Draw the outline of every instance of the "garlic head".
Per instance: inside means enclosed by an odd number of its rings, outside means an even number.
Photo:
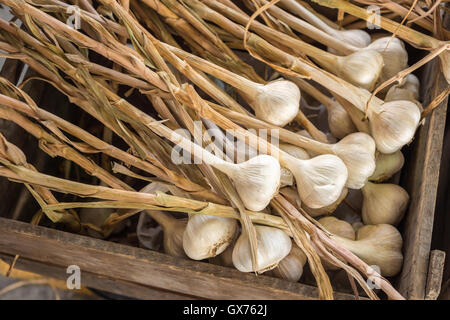
[[[336,101],[332,99],[330,105],[327,109],[328,117],[328,122],[330,130],[333,136],[339,139],[341,139],[350,134],[357,131],[357,130],[354,124],[346,110]]]
[[[190,217],[183,235],[183,247],[185,252],[188,257],[194,260],[201,260],[213,257],[221,253],[232,243],[237,227],[237,223],[235,219],[209,216],[198,214]]]
[[[286,257],[291,250],[292,242],[288,235],[282,230],[272,227],[256,225],[255,227],[257,240],[257,265],[255,268],[252,263],[250,245],[248,236],[244,231],[239,237],[234,247],[232,258],[235,268],[242,272],[255,272],[262,273],[276,267],[280,261]]]
[[[396,173],[401,170],[404,164],[404,157],[402,152],[399,150],[393,153],[387,154],[377,152],[376,159],[376,166],[375,170],[373,174],[368,180],[376,182],[381,182],[386,180],[390,178]]]
[[[276,277],[290,281],[295,282],[299,281],[303,273],[303,267],[307,261],[307,257],[297,245],[293,244],[290,253],[283,259],[279,263],[277,267],[270,271],[270,274]]]
[[[345,221],[332,216],[327,216],[329,217],[324,217],[318,220],[319,223],[329,232],[335,235],[346,238],[351,240],[355,240],[355,232],[351,224]]]
[[[163,238],[163,242],[164,252],[172,256],[179,257],[187,257],[183,247],[183,236],[188,222],[187,219],[174,219],[170,226],[165,228],[163,234],[164,234]]]
[[[301,94],[297,85],[290,81],[282,79],[273,81],[272,81],[264,85],[259,85],[257,93],[255,97],[252,97],[252,101],[251,105],[254,107],[256,117],[274,125],[282,127],[286,125],[295,118],[299,110]]]
[[[343,160],[348,170],[348,179],[346,183],[346,186],[353,189],[359,189],[363,187],[375,170],[375,152],[376,148],[374,140],[370,135],[360,132],[356,132],[348,135],[332,146],[334,153]]]
[[[408,193],[400,186],[393,184],[377,184],[368,182],[362,189],[363,195],[362,217],[364,224],[386,224],[397,225],[402,219],[408,205],[409,199]]]
[[[419,124],[421,118],[421,114],[420,110],[415,103],[410,101],[401,100],[399,101],[391,101],[374,108],[369,108],[368,113],[369,123],[372,135],[376,143],[377,148],[380,152],[388,154],[393,153],[399,150],[413,139],[416,130]]]

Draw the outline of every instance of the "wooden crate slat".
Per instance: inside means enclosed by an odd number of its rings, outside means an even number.
[[[317,288],[297,283],[293,283],[278,279],[250,274],[242,273],[236,270],[205,263],[176,258],[153,251],[141,249],[46,228],[33,226],[29,224],[8,219],[0,218],[0,252],[12,255],[18,254],[31,260],[65,268],[70,265],[78,265],[83,273],[84,272],[120,280],[139,283],[145,286],[155,287],[190,295],[212,299],[313,299],[318,297]],[[336,293],[336,299],[354,299],[354,295]]]

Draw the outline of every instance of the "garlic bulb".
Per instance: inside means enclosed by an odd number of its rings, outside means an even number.
[[[366,49],[351,54],[347,56],[339,57],[338,62],[342,67],[337,70],[336,75],[355,85],[371,91],[373,90],[382,72],[384,64],[383,58],[381,54],[374,50]]]
[[[353,222],[352,225],[353,228],[355,232],[356,232],[365,225],[360,221],[355,221],[357,222]]]
[[[319,223],[329,232],[335,235],[346,238],[351,240],[355,240],[355,232],[352,226],[352,225],[345,221],[338,219],[337,218],[332,216],[327,216],[329,217],[324,217],[318,220]]]
[[[357,233],[356,240],[351,240],[341,237],[333,235],[332,238],[344,247],[356,255],[370,266],[374,265],[379,267],[382,276],[393,276],[399,273],[401,269],[403,261],[403,256],[401,251],[403,242],[399,231],[393,226],[386,224],[380,224],[378,225],[369,225],[361,227]]]
[[[346,186],[350,188],[357,189],[362,187],[373,173],[375,169],[375,143],[370,135],[361,132],[357,132],[348,135],[338,142],[334,144],[326,144],[301,136],[298,137],[297,144],[316,153],[334,154],[340,158],[346,165],[348,172],[348,179],[346,182]]]
[[[391,177],[396,173],[401,170],[404,164],[404,158],[403,154],[400,150],[390,154],[384,154],[377,151],[376,160],[376,166],[375,170],[373,174],[369,179],[370,181],[379,182],[385,181]]]
[[[347,196],[348,192],[348,188],[343,188],[342,192],[338,199],[335,202],[328,206],[314,209],[315,208],[310,208],[303,204],[302,207],[311,217],[318,217],[324,215],[328,215],[332,214],[341,203]]]
[[[372,135],[376,143],[377,148],[380,152],[388,154],[396,152],[411,141],[419,124],[421,117],[421,113],[416,104],[410,101],[400,100],[402,101],[392,101],[376,106],[369,108],[367,114]]]
[[[237,238],[238,232],[236,232],[233,242],[220,254],[216,256],[209,259],[209,262],[214,264],[223,266],[228,267],[233,267],[232,255]]]
[[[295,282],[299,281],[303,273],[303,267],[307,261],[307,257],[303,252],[296,244],[292,244],[291,252],[283,259],[279,263],[277,267],[270,271],[269,270],[270,275],[283,279],[290,281]]]
[[[247,209],[254,211],[259,211],[265,208],[273,197],[278,191],[280,183],[280,164],[274,157],[267,155],[259,155],[247,161],[237,164],[223,161],[215,163],[215,167],[225,173],[231,178],[242,201]]]
[[[336,138],[341,139],[348,135],[357,131],[357,129],[354,124],[346,110],[336,101],[330,98],[330,103],[327,107],[328,117],[328,121],[329,127],[331,132]]]
[[[330,216],[329,217],[325,217],[318,220],[319,223],[329,232],[335,235],[351,240],[355,240],[355,232],[352,226],[348,222],[335,218],[337,217]],[[326,270],[337,270],[340,268],[327,261],[323,261],[323,264]]]
[[[298,112],[300,103],[301,92],[294,83],[283,79],[272,81],[264,85],[257,84],[256,90],[250,91],[245,91],[246,96],[249,97],[248,101],[249,103],[255,111],[256,117],[274,125],[283,127],[294,119]]]
[[[340,196],[347,180],[348,174],[347,168],[344,163],[339,157],[329,154],[318,156],[308,160],[301,160],[293,157],[288,154],[279,154],[283,157],[283,161],[288,169],[293,173],[297,184],[297,188],[301,201],[311,208],[320,208],[330,205],[336,201]]]
[[[173,219],[172,225],[163,227],[164,231],[164,235],[163,242],[164,252],[172,256],[179,257],[187,257],[183,248],[183,236],[188,222],[187,219]]]
[[[384,62],[384,66],[379,80],[379,84],[380,84],[394,76],[399,72],[407,68],[408,66],[408,55],[405,48],[403,41],[397,38],[398,37],[393,38],[389,36],[380,38],[374,41],[369,45],[368,44],[367,49],[374,50],[378,52],[382,55]]]
[[[194,260],[201,260],[216,256],[224,251],[233,240],[237,226],[236,219],[201,215],[199,214],[190,217],[183,235],[183,247],[185,252],[188,257]]]
[[[409,194],[401,187],[394,184],[376,184],[368,182],[362,189],[363,195],[362,220],[366,224],[386,224],[397,225],[401,220],[407,207],[409,200]]]
[[[280,173],[280,188],[288,186],[292,186],[294,183],[294,177],[292,173],[287,169],[282,167]]]
[[[283,231],[279,229],[271,227],[255,225],[257,240],[257,265],[255,268],[252,263],[250,245],[248,236],[244,231],[239,237],[235,245],[232,256],[233,264],[235,268],[242,272],[255,272],[262,273],[276,267],[280,261],[288,255],[292,246],[292,242],[288,235]]]
[[[385,98],[386,102],[390,101],[405,100],[411,101],[417,104],[417,105],[422,112],[423,109],[421,103],[418,101],[419,97],[419,87],[420,83],[417,77],[411,74],[409,74],[403,81],[401,84],[393,85],[388,91]]]

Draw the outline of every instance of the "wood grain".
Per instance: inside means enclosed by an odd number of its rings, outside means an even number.
[[[436,300],[439,296],[441,289],[443,274],[444,264],[446,255],[444,251],[438,250],[432,250],[430,256],[430,260],[428,273],[428,277],[426,285],[426,289],[425,300]]]
[[[8,219],[0,218],[0,252],[10,255],[18,254],[26,259],[59,267],[64,269],[71,265],[78,265],[82,273],[86,272],[97,276],[109,278],[123,282],[131,282],[154,288],[161,288],[187,295],[211,299],[316,299],[318,295],[317,288],[297,283],[293,283],[269,277],[243,273],[233,269],[200,262],[171,257],[160,253],[68,233],[46,228],[33,226],[29,224]],[[353,295],[336,293],[336,299],[354,299]]]

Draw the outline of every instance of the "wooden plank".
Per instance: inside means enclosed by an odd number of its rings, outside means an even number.
[[[445,259],[445,252],[440,250],[432,250],[430,256],[430,260],[426,290],[425,300],[436,300],[439,296],[441,289],[443,274],[444,265]]]
[[[318,295],[317,288],[298,283],[294,283],[269,277],[243,273],[233,269],[200,262],[171,257],[160,253],[68,233],[46,228],[33,226],[26,223],[0,218],[0,252],[10,255],[18,254],[28,260],[65,268],[70,265],[78,265],[82,273],[86,272],[97,276],[101,276],[119,281],[138,283],[142,285],[209,299],[316,299]],[[336,293],[336,299],[354,299],[353,295]]]
[[[116,294],[140,299],[151,300],[163,299],[172,300],[187,300],[198,299],[198,298],[191,296],[179,294],[178,293],[142,285],[141,284],[110,278],[105,276],[89,273],[91,272],[82,272],[81,277],[81,286],[100,290]],[[66,281],[69,275],[66,272],[67,269],[62,267],[40,262],[34,261],[21,257],[16,262],[15,269],[19,270],[32,272],[43,276]],[[14,257],[12,256],[0,253],[0,258],[7,263],[11,263]]]
[[[425,123],[418,131],[406,167],[402,171],[402,175],[407,177],[405,187],[410,194],[411,200],[408,212],[403,223],[404,257],[404,265],[399,280],[399,292],[409,299],[424,299],[434,218],[434,213],[439,176],[440,162],[442,152],[443,138],[448,98],[440,106],[435,109],[432,115],[425,119]],[[425,98],[423,102],[426,106],[431,100],[449,86],[440,73],[440,66],[437,58],[426,66],[424,76],[421,80],[422,88]]]

